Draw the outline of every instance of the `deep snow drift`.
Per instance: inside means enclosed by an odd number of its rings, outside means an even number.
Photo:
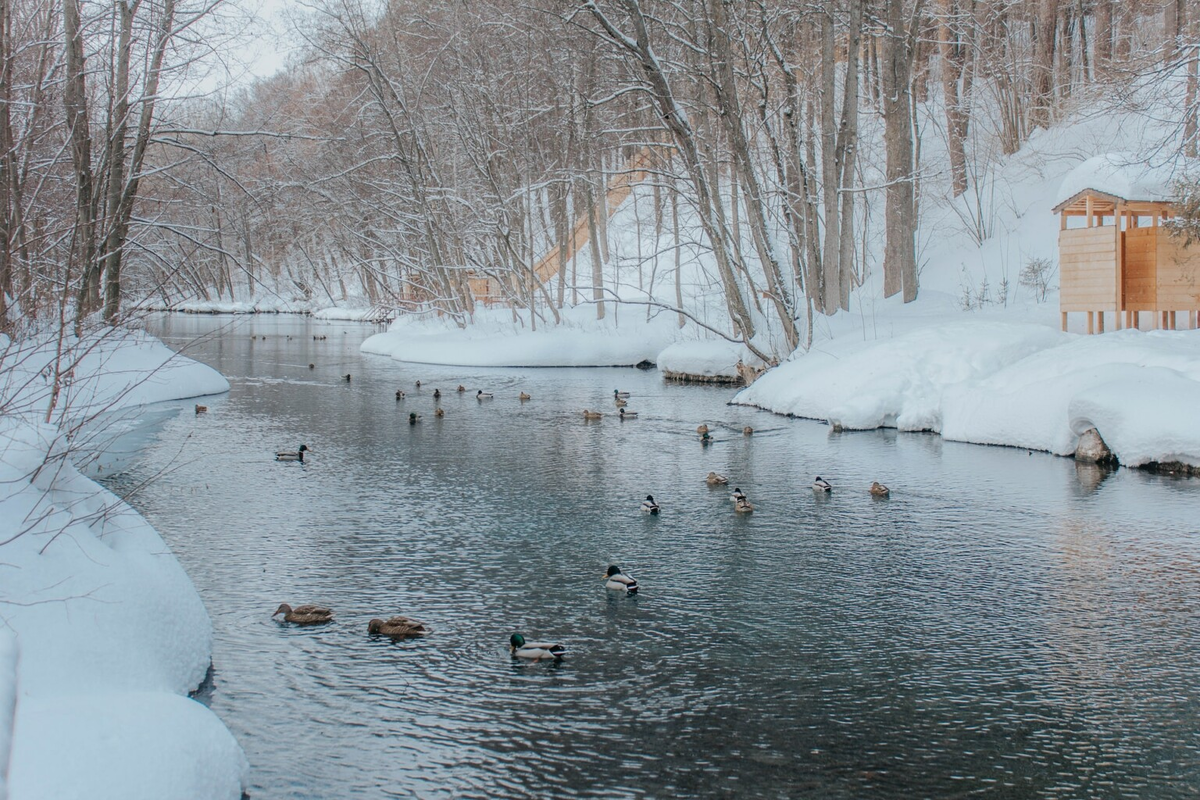
[[[54,369],[55,343],[24,347],[5,342],[2,370],[5,414],[0,417],[0,596],[4,622],[0,637],[0,787],[4,787],[3,765],[12,753],[7,777],[9,800],[42,800],[46,798],[238,798],[247,764],[233,736],[208,709],[185,696],[205,679],[211,652],[211,623],[191,582],[156,531],[127,504],[78,472],[71,460],[70,424],[82,417],[126,409],[138,404],[228,390],[228,383],[212,369],[180,356],[145,334],[119,334],[74,342],[56,372],[72,371],[54,415],[66,428],[35,421],[45,416]],[[16,696],[16,713],[11,744],[6,741],[9,699]]]

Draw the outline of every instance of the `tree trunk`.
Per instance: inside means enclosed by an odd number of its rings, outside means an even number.
[[[63,0],[63,18],[66,58],[63,91],[75,184],[76,204],[72,251],[81,267],[80,285],[76,301],[76,330],[80,329],[84,318],[99,305],[99,264],[96,258],[96,230],[91,145],[85,78],[86,70],[81,23],[80,0]]]
[[[1033,83],[1030,117],[1031,124],[1035,127],[1048,127],[1053,103],[1054,81],[1054,66],[1057,38],[1058,0],[1039,0],[1034,45]]]
[[[905,0],[886,0],[886,15],[887,31],[881,41],[881,64],[887,185],[885,214],[884,297],[902,293],[905,304],[917,298],[917,286],[915,243],[916,215],[913,163],[914,152],[911,85],[914,46],[920,1],[911,10]]]

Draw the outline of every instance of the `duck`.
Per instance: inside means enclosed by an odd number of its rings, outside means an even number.
[[[600,412],[584,409],[583,416],[585,420],[597,420],[602,418],[603,414]]]
[[[744,492],[737,487],[735,487],[730,497],[730,500],[735,503],[746,500],[746,496]]]
[[[207,406],[196,404],[195,407],[195,414],[198,415],[207,413],[208,409]]]
[[[703,435],[709,433],[709,427],[705,424],[700,424],[696,429],[696,434]]]
[[[823,492],[831,492],[832,486],[830,483],[819,476],[817,476],[814,481],[812,487],[814,491]]]
[[[457,393],[462,393],[466,392],[466,387],[460,384],[457,388]]]
[[[368,624],[368,633],[374,635],[382,635],[396,638],[403,637],[423,636],[430,632],[428,628],[419,622],[403,616],[394,616],[386,620],[371,619]]]
[[[745,426],[743,429],[743,434],[748,437],[754,433],[754,429],[750,426]]]
[[[510,651],[515,658],[534,660],[550,659],[559,660],[566,654],[566,648],[562,645],[557,643],[539,642],[527,642],[521,633],[514,633],[510,638]]]
[[[343,380],[348,383],[351,382],[351,374],[348,373],[343,376]]]
[[[637,580],[624,573],[618,565],[610,565],[607,571],[605,588],[610,590],[619,591],[623,591],[634,595],[638,590],[638,585]]]
[[[523,391],[519,395],[519,401],[523,402],[531,400],[531,395]]]
[[[309,450],[306,445],[302,444],[297,451],[289,451],[277,452],[275,460],[284,462],[291,461],[295,461],[303,463],[304,459],[304,453]]]
[[[615,401],[616,408],[622,408],[627,405],[627,401],[618,397]]]
[[[620,419],[624,420],[627,419],[638,419],[638,412],[634,411],[628,411],[624,408],[620,408],[619,413]]]
[[[713,486],[726,485],[728,482],[728,477],[715,472],[709,472],[706,478],[706,485]]]
[[[653,495],[647,495],[645,501],[643,501],[640,508],[643,513],[654,515],[658,515],[660,510],[659,505],[654,500]]]
[[[444,409],[440,408],[435,409],[435,417],[442,418],[445,414]]]
[[[890,489],[884,485],[883,485],[878,482],[873,482],[868,490],[870,494],[877,497],[888,497],[890,494]]]
[[[735,511],[738,512],[748,513],[754,511],[754,506],[744,497],[736,501],[735,506]]]
[[[406,396],[405,392],[399,389],[397,389],[395,393],[395,397],[397,401],[403,400]]]
[[[410,425],[414,425],[422,419],[421,415],[420,415],[415,412],[410,412],[408,420]]]
[[[700,434],[700,442],[704,445],[709,445],[713,441],[713,437],[706,431]]]
[[[477,399],[481,401],[487,399],[491,399],[495,396],[491,393],[485,392],[482,390],[477,390]]]
[[[315,368],[315,364],[313,363],[309,363],[308,367],[310,370],[314,370]]]
[[[294,608],[283,602],[272,616],[283,614],[285,622],[301,625],[321,624],[331,622],[334,613],[328,608],[316,605],[301,605]]]
[[[440,389],[436,388],[435,389],[433,394],[433,398],[436,400],[440,400],[441,396],[441,394]]]
[[[421,388],[422,384],[423,383],[419,380],[418,379],[415,383],[415,388],[419,390]]]
[[[630,392],[624,392],[614,389],[614,397],[618,399],[626,399],[630,397]]]

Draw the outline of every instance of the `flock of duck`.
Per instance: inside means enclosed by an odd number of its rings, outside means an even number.
[[[405,616],[394,616],[386,620],[375,618],[368,621],[368,634],[397,638],[407,638],[425,635],[431,631],[422,624]],[[514,633],[510,638],[510,652],[514,658],[529,660],[562,659],[567,649],[557,642],[527,642],[522,634]],[[285,622],[300,625],[326,624],[333,620],[331,609],[316,605],[302,605],[294,608],[284,602],[272,616],[282,615]],[[605,575],[605,589],[631,594],[638,592],[638,582],[615,565],[611,565]],[[623,421],[638,418],[638,413],[626,409],[630,393],[614,389],[613,394],[618,417]],[[755,508],[740,487],[734,487],[729,498],[737,513],[751,513]],[[276,452],[276,461],[303,463],[305,453],[312,450],[302,443],[296,451]],[[642,513],[658,516],[661,509],[653,496],[648,494],[640,507]],[[729,478],[716,472],[709,472],[704,481],[711,487],[728,486]],[[818,493],[830,493],[833,489],[832,483],[816,475],[811,488]],[[868,491],[873,496],[884,499],[890,495],[889,487],[874,481]],[[709,427],[702,423],[696,430],[702,444],[707,445],[713,441]],[[494,398],[494,394],[479,389],[474,397],[481,403]],[[598,411],[584,409],[584,420],[602,419],[604,415]],[[421,414],[409,412],[409,424],[415,424],[421,420]],[[402,401],[408,395],[398,388],[395,393],[396,401]],[[522,390],[518,399],[525,403],[533,398]],[[432,396],[436,404],[440,400],[442,392],[435,388]],[[750,436],[754,432],[752,427],[744,426],[743,435]],[[469,390],[460,383],[456,391],[462,395]],[[434,413],[438,418],[445,415],[439,404]],[[419,379],[414,386],[419,391],[423,385]],[[348,374],[342,378],[349,383],[352,376]]]

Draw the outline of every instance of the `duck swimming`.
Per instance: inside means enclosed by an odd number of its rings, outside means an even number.
[[[414,425],[421,420],[421,416],[415,412],[410,412],[409,416],[409,420],[410,425]]]
[[[638,412],[634,411],[628,411],[624,408],[620,408],[619,413],[620,419],[624,420],[627,419],[638,419]]]
[[[597,420],[603,417],[603,413],[585,409],[583,412],[583,416],[585,420]]]
[[[626,399],[630,397],[630,392],[624,392],[614,389],[614,397],[618,399]]]
[[[735,503],[746,500],[746,495],[737,487],[735,487],[730,497],[730,500]]]
[[[705,424],[700,424],[696,429],[696,433],[702,435],[709,433],[709,427]]]
[[[403,400],[406,396],[405,392],[399,389],[397,389],[395,393],[395,397],[397,401]]]
[[[705,430],[700,436],[700,442],[704,445],[709,445],[714,441],[712,436]]]
[[[705,478],[707,485],[711,486],[726,485],[728,482],[728,478],[715,472],[710,472]]]
[[[460,393],[464,393],[466,390],[465,386],[464,386],[460,384],[457,388],[457,392]]]
[[[753,434],[755,430],[750,426],[745,426],[743,429],[743,435],[749,436]]]
[[[890,489],[887,487],[877,482],[873,482],[869,490],[870,494],[877,497],[888,497],[890,494]]]
[[[622,591],[632,594],[638,592],[638,586],[637,581],[630,576],[623,573],[619,566],[615,565],[610,565],[606,574],[606,579],[605,588],[609,590]]]
[[[522,391],[519,395],[519,401],[523,402],[531,400],[531,396],[527,393]]]
[[[736,501],[735,506],[735,511],[738,512],[748,513],[754,511],[754,506],[744,497]]]
[[[817,475],[812,486],[813,490],[819,492],[831,492],[832,486],[830,483]]]
[[[293,461],[304,463],[304,453],[309,450],[306,445],[301,444],[296,452],[289,451],[277,452],[275,460],[284,462]]]
[[[430,632],[428,628],[419,622],[403,616],[395,616],[386,620],[376,619],[370,620],[368,624],[368,633],[374,635],[382,635],[395,638],[421,636],[425,635]]]
[[[444,409],[440,408],[435,409],[435,417],[442,418],[445,414]]]
[[[479,400],[492,399],[494,395],[491,393],[484,392],[481,390],[477,390],[477,399]]]
[[[434,400],[438,400],[441,398],[441,394],[440,389],[435,388],[433,395]]]
[[[559,660],[566,654],[566,648],[560,644],[543,642],[527,642],[521,634],[515,632],[510,638],[510,651],[515,658],[534,660],[550,659]]]
[[[301,625],[321,624],[331,622],[333,615],[332,611],[328,608],[316,605],[301,605],[294,608],[283,602],[272,616],[283,614],[285,622]]]
[[[348,383],[351,382],[351,374],[348,373],[343,376],[343,380]]]
[[[421,388],[422,384],[423,383],[419,380],[418,379],[415,383],[415,388],[419,390]]]
[[[615,402],[616,408],[622,408],[627,405],[627,401],[620,398],[616,398]]]
[[[640,509],[643,513],[654,515],[658,515],[660,510],[659,505],[654,500],[653,495],[647,495],[645,501],[642,502]]]

